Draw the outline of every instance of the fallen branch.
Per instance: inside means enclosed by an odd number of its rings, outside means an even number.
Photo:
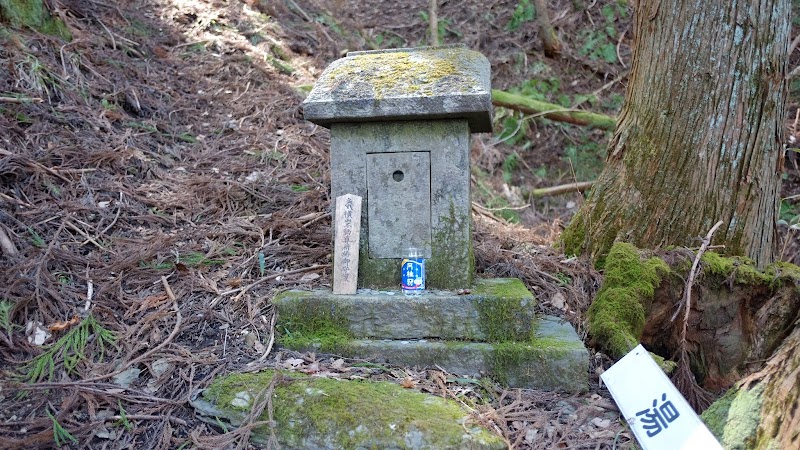
[[[246,286],[223,292],[215,299],[211,302],[210,307],[215,307],[227,295],[238,293],[234,299],[235,300],[240,298],[251,289],[265,282],[284,275],[290,275],[330,267],[330,264],[325,264],[321,265],[315,265],[303,268],[282,272],[275,273],[261,278],[254,282]]]
[[[44,100],[40,98],[28,97],[10,97],[0,96],[0,102],[5,103],[40,103]]]
[[[19,253],[16,247],[13,242],[9,237],[2,226],[0,226],[0,248],[2,248],[3,252],[9,256],[15,256]]]
[[[538,197],[554,196],[574,192],[583,192],[592,187],[594,181],[589,181],[585,182],[577,182],[561,185],[543,188],[538,188],[530,191],[530,196],[540,198]]]
[[[539,26],[539,33],[541,38],[545,56],[552,58],[556,58],[560,55],[562,45],[553,26],[545,0],[534,0],[537,19]]]
[[[528,114],[536,114],[552,120],[587,126],[600,129],[613,130],[616,124],[616,118],[602,114],[595,113],[574,109],[564,108],[558,105],[533,99],[528,97],[494,89],[492,92],[492,102],[494,105],[516,110]]]

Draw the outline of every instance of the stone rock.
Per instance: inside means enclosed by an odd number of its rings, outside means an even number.
[[[389,382],[362,382],[310,377],[297,373],[284,373],[276,384],[272,397],[274,432],[282,449],[365,449],[370,448],[393,449],[506,449],[503,439],[469,422],[467,413],[456,402],[410,390]],[[275,372],[265,371],[260,373],[233,374],[217,379],[204,391],[189,401],[201,419],[216,426],[222,420],[235,427],[241,425],[251,405],[233,406],[231,402],[234,398],[243,399],[242,392],[247,392],[250,398],[256,398],[270,385]],[[253,430],[251,441],[257,444],[264,444],[269,440],[271,430],[267,424]],[[268,421],[266,411],[258,420]]]
[[[138,378],[141,373],[141,369],[134,367],[132,367],[116,375],[112,378],[112,382],[117,385],[124,388],[129,388]]]

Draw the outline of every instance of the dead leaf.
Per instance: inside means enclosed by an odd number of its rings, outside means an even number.
[[[565,297],[562,293],[558,292],[552,296],[550,300],[551,305],[556,308],[562,310],[562,311],[566,309],[566,301]]]
[[[284,367],[287,368],[293,369],[298,367],[304,364],[304,360],[303,359],[295,358],[291,358],[286,360],[283,364]]]
[[[329,366],[333,369],[339,370],[343,368],[345,363],[345,361],[341,358],[336,360]]]
[[[67,321],[63,321],[57,322],[53,324],[48,327],[49,331],[54,333],[68,329],[80,322],[80,319],[78,315],[74,315],[73,318]]]
[[[301,282],[305,282],[312,281],[321,277],[318,273],[310,273],[302,276],[300,280]]]
[[[400,384],[403,388],[410,389],[415,387],[418,383],[418,381],[412,379],[410,376],[406,376],[401,382]]]
[[[599,428],[606,428],[610,426],[611,421],[608,419],[603,419],[599,417],[596,417],[592,419],[591,423],[595,426]]]

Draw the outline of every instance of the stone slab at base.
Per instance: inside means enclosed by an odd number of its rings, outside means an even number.
[[[334,295],[328,290],[304,291],[289,291],[279,294],[273,301],[278,313],[277,344],[295,350],[334,354],[351,358],[411,367],[440,367],[451,373],[473,377],[487,376],[509,387],[582,392],[588,389],[589,354],[570,324],[553,317],[539,317],[535,315],[536,300],[520,279],[478,279],[468,294],[460,295],[450,291],[429,291],[418,297],[406,297],[398,291],[359,290],[356,295]]]
[[[588,390],[589,353],[571,326],[557,318],[547,316],[535,320],[535,337],[528,341],[492,343],[418,339],[414,340],[365,339],[352,340],[330,352],[343,356],[367,360],[372,362],[414,367],[439,367],[451,373],[471,377],[488,376],[502,384],[510,387],[573,392],[584,392]],[[312,344],[308,347],[295,349],[306,351],[319,351],[318,347]]]
[[[278,295],[273,301],[277,308],[281,322],[300,322],[307,323],[320,320],[320,316],[327,316],[328,321],[342,325],[355,338],[407,339],[426,338],[494,342],[512,340],[526,340],[531,336],[536,300],[519,279],[499,278],[477,280],[469,294],[459,295],[451,291],[427,291],[422,295],[408,298],[398,291],[382,291],[362,289],[353,295],[334,295],[328,290],[303,291],[297,290],[287,291]]]
[[[498,450],[507,448],[502,438],[470,422],[467,411],[454,401],[403,388],[396,384],[385,382],[353,381],[329,378],[310,377],[301,373],[283,372],[279,382],[271,384],[276,373],[268,370],[256,373],[235,373],[216,378],[208,389],[190,399],[189,403],[194,407],[198,418],[215,426],[239,427],[245,421],[254,401],[270,386],[274,387],[271,397],[272,418],[266,410],[258,419],[262,425],[252,428],[251,442],[269,448],[268,443],[273,432],[280,448],[304,450],[364,449],[455,450],[465,449],[486,450]],[[267,424],[274,419],[274,429]]]

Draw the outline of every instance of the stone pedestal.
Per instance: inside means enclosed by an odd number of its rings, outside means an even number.
[[[427,261],[427,287],[442,289],[469,288],[475,267],[472,254],[469,147],[469,133],[491,131],[491,95],[488,60],[481,54],[462,47],[439,47],[371,52],[355,52],[335,62],[325,71],[304,103],[305,119],[331,128],[331,198],[353,193],[363,198],[359,261],[359,287],[398,288],[400,261],[408,247],[420,248]]]
[[[574,392],[582,392],[588,389],[589,354],[570,325],[552,317],[535,317],[536,300],[518,279],[479,279],[469,294],[461,295],[448,291],[433,290],[417,297],[406,297],[397,292],[363,289],[354,295],[333,295],[327,290],[283,292],[273,300],[279,315],[277,343],[295,350],[329,353],[381,363],[386,363],[414,367],[440,367],[451,373],[471,377],[489,377],[507,386]]]

